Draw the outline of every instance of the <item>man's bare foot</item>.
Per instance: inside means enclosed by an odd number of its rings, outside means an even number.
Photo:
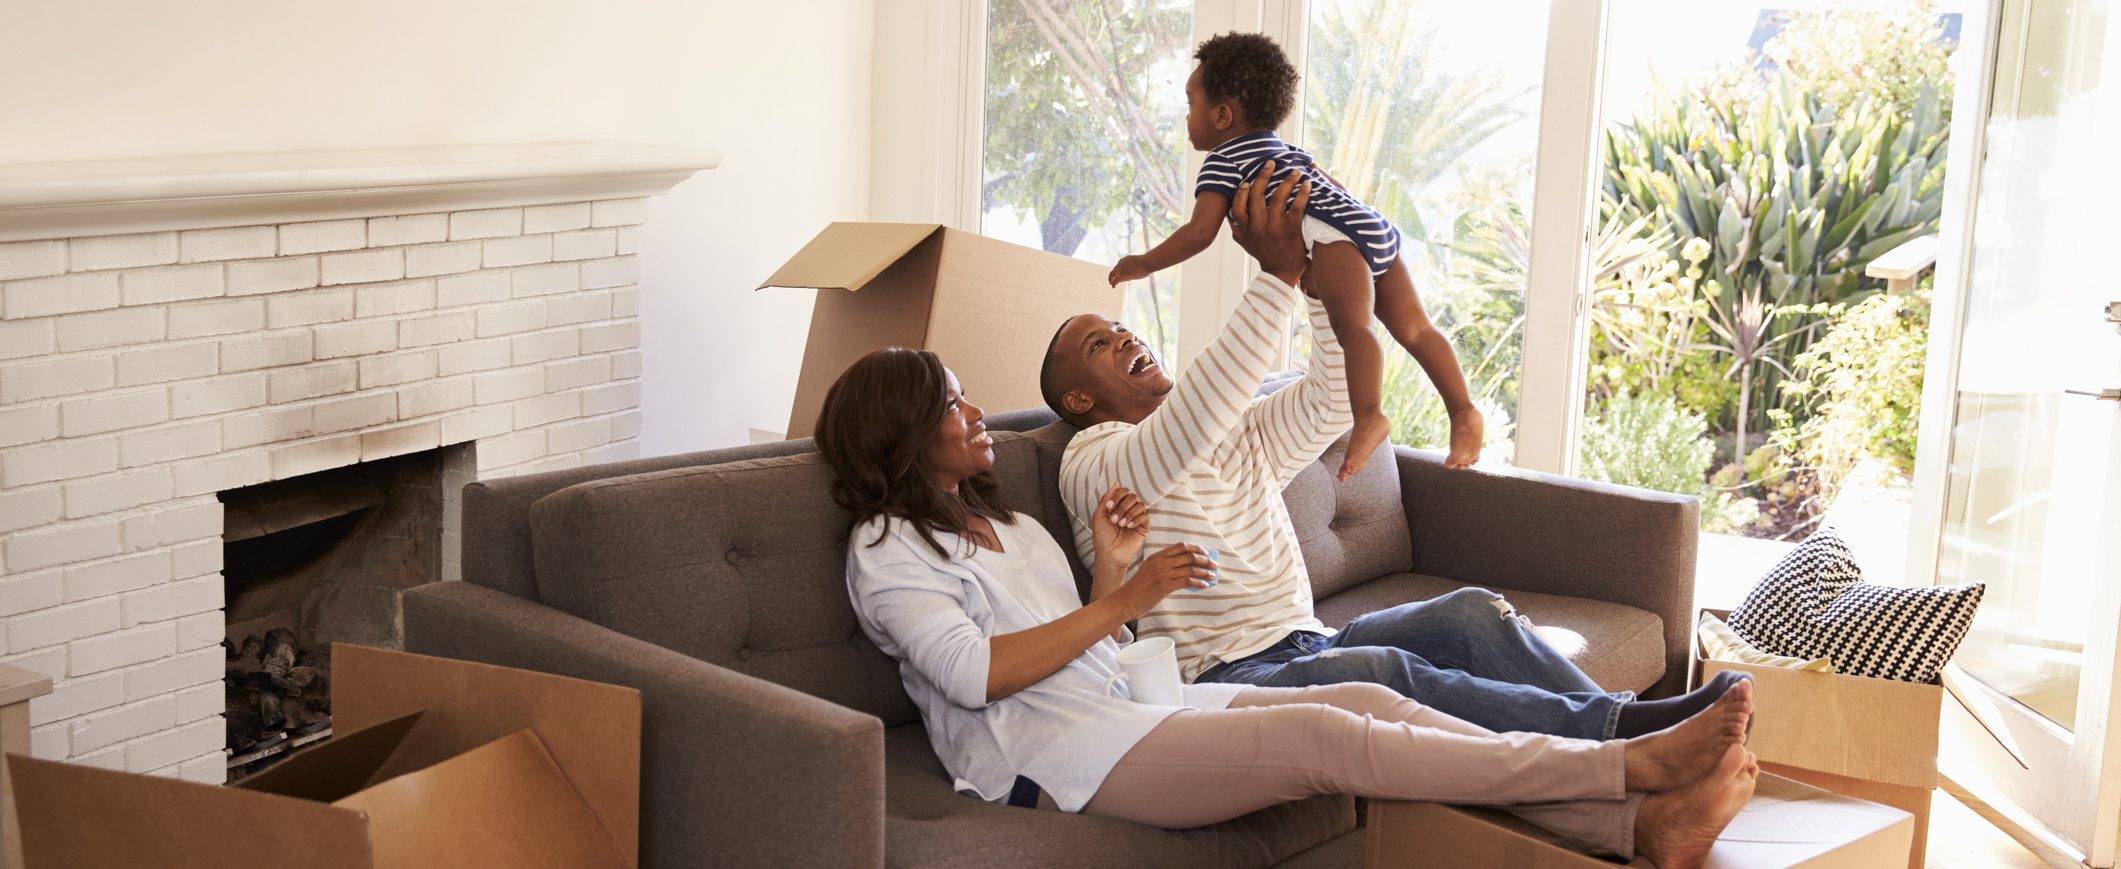
[[[1379,410],[1365,413],[1358,413],[1350,434],[1348,449],[1343,463],[1338,473],[1338,479],[1343,481],[1360,471],[1376,448],[1387,439],[1391,430],[1391,420]]]
[[[1758,759],[1741,745],[1730,745],[1709,775],[1681,789],[1648,795],[1640,805],[1635,825],[1635,849],[1660,869],[1693,869],[1703,866],[1714,841],[1755,792],[1759,770]]]
[[[1667,792],[1688,785],[1709,772],[1729,748],[1743,741],[1753,709],[1752,700],[1753,682],[1747,680],[1736,683],[1708,708],[1674,726],[1626,741],[1625,786],[1628,791]]]

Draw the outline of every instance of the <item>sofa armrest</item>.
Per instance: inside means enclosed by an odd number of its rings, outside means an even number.
[[[1511,468],[1449,471],[1441,465],[1441,453],[1396,447],[1403,502],[1412,542],[1415,572],[1483,586],[1595,599],[1634,606],[1662,619],[1667,671],[1650,693],[1659,697],[1683,689],[1686,677],[1699,530],[1698,501],[1691,497]]]
[[[414,589],[403,596],[407,651],[528,669],[631,687],[643,692],[641,856],[642,866],[881,867],[884,859],[884,766],[882,724],[878,718],[657,646],[545,606],[467,582],[440,582]]]

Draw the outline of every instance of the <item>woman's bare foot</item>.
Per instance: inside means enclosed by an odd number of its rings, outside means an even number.
[[[1729,748],[1743,741],[1753,709],[1752,700],[1753,682],[1746,680],[1736,683],[1708,708],[1678,724],[1660,731],[1626,740],[1625,786],[1628,791],[1662,792],[1686,786],[1709,772]]]
[[[1338,474],[1338,479],[1343,481],[1360,471],[1374,451],[1390,434],[1392,421],[1379,410],[1358,413],[1352,427],[1346,456]]]
[[[1739,744],[1729,746],[1709,775],[1681,789],[1648,795],[1640,805],[1635,825],[1636,850],[1660,869],[1694,869],[1703,865],[1715,840],[1754,793],[1759,769],[1757,758]]]

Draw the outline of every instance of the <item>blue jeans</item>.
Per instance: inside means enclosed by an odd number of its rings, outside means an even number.
[[[1587,739],[1611,739],[1621,706],[1635,698],[1631,692],[1607,693],[1527,627],[1500,596],[1481,588],[1465,588],[1430,600],[1405,604],[1362,616],[1333,636],[1298,630],[1264,651],[1208,669],[1195,681],[1290,687],[1358,681],[1377,682],[1445,713],[1495,731],[1524,731]]]

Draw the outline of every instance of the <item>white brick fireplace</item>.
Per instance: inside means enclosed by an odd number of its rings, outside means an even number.
[[[470,442],[472,461],[445,487],[453,493],[465,476],[492,477],[634,457],[640,419],[637,257],[649,199],[717,160],[712,153],[598,142],[524,146],[282,154],[0,167],[0,639],[0,661],[51,676],[56,690],[30,704],[36,756],[218,783],[223,777],[222,491],[365,461]],[[455,511],[446,511],[442,577],[455,577]]]

